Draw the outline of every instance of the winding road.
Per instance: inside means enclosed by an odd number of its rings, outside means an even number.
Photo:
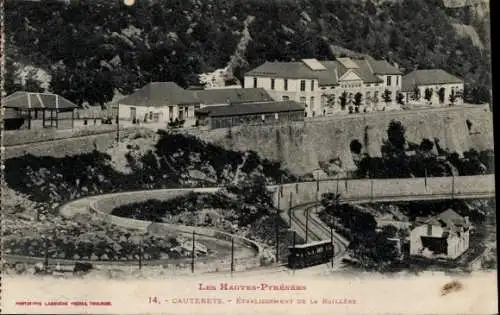
[[[460,184],[460,192],[445,185],[441,188],[427,193],[410,194],[404,193],[406,188],[396,191],[385,192],[382,190],[374,195],[373,180],[357,180],[359,187],[364,187],[368,191],[360,192],[351,190],[342,197],[342,202],[362,203],[388,201],[430,200],[449,199],[467,199],[490,198],[495,196],[494,179],[493,174],[473,177],[456,177],[452,182]],[[304,196],[304,200],[298,200],[297,204],[286,211],[282,208],[280,214],[285,221],[291,223],[290,228],[295,231],[302,239],[306,239],[306,224],[308,232],[307,241],[327,240],[331,238],[330,229],[319,218],[316,213],[318,202],[303,201],[311,198]],[[170,189],[128,192],[101,195],[78,199],[61,206],[60,211],[64,217],[71,218],[80,213],[89,212],[92,205],[100,200],[104,200],[112,195],[114,199],[124,201],[138,196],[152,198],[156,195],[163,196],[179,191],[208,192],[214,190],[210,188],[191,188],[189,189]],[[348,241],[333,231],[333,238],[336,260],[340,259],[348,246]],[[389,179],[387,180],[377,180],[377,185],[401,184],[402,180],[410,186],[416,184],[415,179]],[[5,255],[9,261],[39,262],[40,258],[25,257],[21,256]],[[317,182],[299,183],[310,190],[316,192],[319,187]],[[118,222],[135,221],[135,224],[147,225],[147,222],[119,218]],[[268,268],[266,272],[275,272],[285,270],[282,266]],[[278,209],[280,196],[277,186],[269,186],[278,198]],[[469,185],[479,181],[484,185]],[[325,182],[328,186],[337,182]],[[432,181],[431,177],[424,181]],[[122,261],[115,265],[123,265]],[[296,184],[286,184],[290,187]],[[111,266],[114,262],[107,262]],[[144,262],[145,265],[153,262]],[[259,272],[264,271],[260,267]]]

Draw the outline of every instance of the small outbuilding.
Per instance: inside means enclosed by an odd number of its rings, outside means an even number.
[[[24,122],[14,129],[30,129],[38,127],[74,128],[74,112],[78,105],[59,95],[50,93],[42,93],[34,92],[18,91],[6,97],[4,106],[11,119],[15,116],[18,123],[12,125],[11,127],[17,126],[20,120]]]
[[[269,102],[232,103],[228,105],[218,106],[211,106],[198,109],[195,113],[198,126],[202,128],[208,129],[229,128],[245,124],[274,124],[292,121],[304,121],[304,105],[294,101],[271,101]]]
[[[410,231],[410,255],[415,256],[421,256],[429,258],[436,258],[455,259],[464,253],[469,247],[469,239],[470,223],[467,217],[462,217],[451,209],[450,209],[430,218],[417,220],[417,225]]]

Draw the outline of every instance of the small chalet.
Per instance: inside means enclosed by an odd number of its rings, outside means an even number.
[[[236,103],[220,106],[211,106],[199,109],[195,113],[198,125],[203,128],[209,129],[228,128],[245,124],[272,124],[290,121],[304,121],[304,105],[298,103],[294,101],[272,101],[270,102]]]
[[[462,217],[453,210],[449,209],[436,216],[425,219],[417,219],[417,225],[410,231],[410,255],[415,256],[421,256],[429,258],[438,258],[455,259],[465,252],[469,247],[469,235],[470,225],[468,217]]]

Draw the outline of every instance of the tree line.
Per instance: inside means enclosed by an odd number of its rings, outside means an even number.
[[[467,102],[482,103],[490,100],[490,53],[474,46],[470,39],[458,37],[451,24],[452,20],[439,0],[410,0],[375,4],[371,1],[311,0],[282,1],[233,0],[211,1],[182,1],[176,0],[138,1],[131,7],[120,2],[81,0],[68,3],[57,1],[30,2],[12,1],[6,4],[6,70],[5,87],[7,94],[19,89],[40,90],[40,83],[32,75],[22,84],[15,78],[16,63],[33,65],[47,71],[51,77],[49,89],[77,103],[103,104],[110,101],[116,92],[127,94],[151,81],[174,81],[184,87],[198,83],[198,74],[225,67],[234,53],[247,17],[254,16],[255,20],[250,26],[251,40],[242,57],[233,67],[234,79],[241,80],[245,72],[267,60],[289,61],[305,58],[331,59],[335,57],[330,45],[335,44],[351,50],[396,62],[408,72],[416,68],[440,68],[465,79],[465,98]]]

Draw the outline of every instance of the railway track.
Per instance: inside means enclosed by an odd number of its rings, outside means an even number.
[[[330,230],[325,223],[320,220],[315,215],[311,215],[311,211],[316,210],[316,202],[311,202],[297,206],[291,209],[291,218],[292,228],[297,232],[305,239],[306,230],[307,228],[308,241],[314,241],[327,240],[331,238],[330,234]],[[413,195],[400,195],[376,197],[369,197],[347,198],[343,199],[342,202],[357,203],[383,202],[398,201],[438,200],[445,199],[462,199],[485,198],[491,198],[495,196],[495,192],[489,191],[490,192],[476,193],[478,192],[468,193],[469,192],[438,194],[432,194],[419,196]],[[344,241],[339,238],[334,234],[333,241],[335,248],[335,256],[337,257],[343,254],[346,249],[346,245]],[[308,226],[306,227],[306,221]]]
[[[292,229],[294,223],[299,229],[299,233],[305,240],[306,229],[308,235],[307,239],[312,241],[329,240],[331,239],[330,229],[326,225],[315,216],[310,213],[312,211],[316,208],[316,203],[309,203],[311,204],[302,205],[295,208],[291,210],[292,216]],[[346,249],[346,244],[339,238],[333,233],[333,241],[335,248],[335,257],[342,255]],[[307,224],[307,229],[306,226],[306,221],[308,221]],[[309,219],[306,218],[309,216]]]

